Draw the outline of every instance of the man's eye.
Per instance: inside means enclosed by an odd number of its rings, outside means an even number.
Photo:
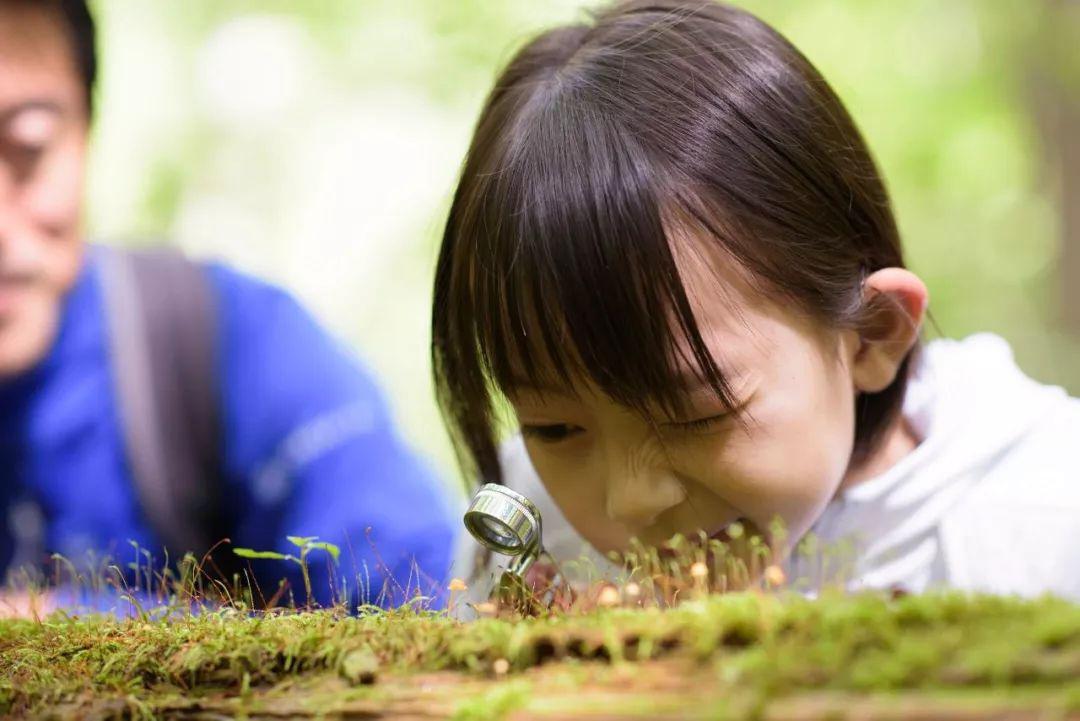
[[[7,121],[0,129],[0,148],[4,161],[10,164],[17,173],[28,174],[52,146],[60,133],[61,127],[60,118],[57,112],[49,109],[33,107],[23,110]]]
[[[581,431],[579,427],[567,424],[546,424],[542,425],[522,424],[521,429],[524,436],[533,438],[545,442],[556,442],[564,440],[575,435]]]
[[[21,177],[30,175],[39,164],[45,155],[48,146],[7,142],[0,142],[0,162],[9,166],[16,176]]]
[[[46,146],[11,144],[6,150],[5,154],[13,165],[23,168],[27,167],[36,163],[40,160],[46,150]]]

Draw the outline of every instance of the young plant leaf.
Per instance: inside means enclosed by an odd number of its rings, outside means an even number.
[[[337,545],[327,542],[312,542],[308,546],[313,549],[322,549],[329,553],[332,557],[335,563],[339,562],[340,550]]]
[[[289,560],[290,556],[272,551],[257,551],[247,548],[234,548],[233,550],[236,555],[246,558],[259,559]]]
[[[303,548],[318,538],[317,536],[302,537],[300,536],[292,536],[290,535],[286,537],[288,541],[299,548]]]

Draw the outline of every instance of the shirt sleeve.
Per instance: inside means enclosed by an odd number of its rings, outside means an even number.
[[[346,348],[330,336],[286,292],[214,264],[207,269],[219,296],[223,451],[231,518],[236,519],[231,539],[234,546],[300,555],[287,536],[316,537],[341,548],[337,564],[322,550],[312,550],[307,559],[313,600],[322,605],[346,599],[354,608],[358,604],[397,605],[418,595],[434,598],[433,606],[443,599],[456,527],[446,489],[428,465],[407,447],[394,428],[387,406],[372,378]],[[270,599],[284,577],[297,605],[307,600],[298,564],[271,560],[252,560],[258,594]]]

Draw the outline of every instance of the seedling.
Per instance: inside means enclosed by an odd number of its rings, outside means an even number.
[[[234,548],[234,553],[241,557],[251,559],[270,559],[290,561],[298,565],[302,574],[307,600],[309,607],[313,597],[307,556],[312,551],[318,549],[329,553],[336,565],[340,556],[340,548],[334,544],[317,540],[318,536],[286,536],[287,540],[299,549],[299,556],[271,551],[258,551],[247,548]]]

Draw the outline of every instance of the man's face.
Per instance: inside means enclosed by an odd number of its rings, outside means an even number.
[[[0,2],[0,380],[21,373],[36,364],[48,351],[57,329],[63,297],[76,280],[82,260],[81,219],[88,118],[86,100],[62,19],[40,2]]]

